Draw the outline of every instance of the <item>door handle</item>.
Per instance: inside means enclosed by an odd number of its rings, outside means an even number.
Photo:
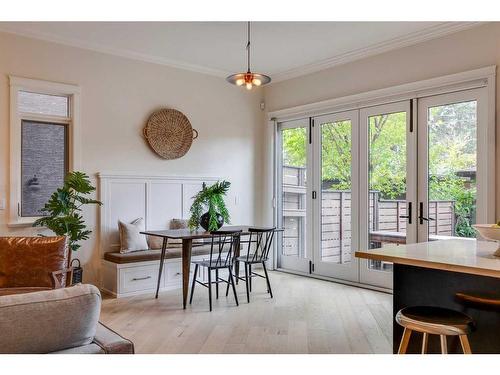
[[[420,224],[423,224],[424,221],[433,221],[436,219],[428,217],[430,218],[428,218],[423,216],[423,202],[420,202],[419,207],[419,217]]]
[[[412,222],[412,202],[408,202],[407,213],[407,215],[400,215],[399,218],[404,218],[408,219],[408,224],[411,224]]]

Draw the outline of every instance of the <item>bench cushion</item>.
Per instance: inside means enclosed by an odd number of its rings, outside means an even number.
[[[155,250],[146,250],[133,252],[129,253],[109,252],[104,254],[104,259],[114,263],[122,264],[127,263],[133,263],[147,261],[160,260],[161,252],[160,248]],[[167,248],[165,259],[180,258],[182,257],[182,248],[178,247]],[[192,256],[205,255],[210,253],[211,245],[205,245],[203,246],[193,246],[192,251]]]

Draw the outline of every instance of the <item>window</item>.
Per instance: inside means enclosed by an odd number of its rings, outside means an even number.
[[[22,190],[20,210],[20,216],[25,217],[36,217],[42,214],[40,210],[48,200],[53,191],[62,186],[67,170],[68,163],[67,146],[67,125],[62,123],[48,122],[42,122],[27,120],[22,120],[21,139],[22,144],[21,153],[21,182]]]
[[[50,197],[53,191],[62,186],[65,177],[69,170],[75,169],[76,133],[77,135],[79,89],[75,86],[14,77],[10,77],[11,95],[11,168],[10,225],[29,225],[38,217],[44,215],[41,210]]]
[[[352,249],[368,249],[459,237],[475,237],[474,222],[494,222],[495,140],[495,66],[455,75],[428,80],[269,113],[270,122],[275,125],[275,198],[276,225],[285,229],[277,240],[276,266],[287,270],[392,289],[393,276],[391,263],[355,259]]]
[[[69,117],[70,114],[69,109],[69,97],[67,96],[50,95],[46,94],[23,91],[18,91],[18,108],[19,112],[24,113],[38,114],[65,117]]]

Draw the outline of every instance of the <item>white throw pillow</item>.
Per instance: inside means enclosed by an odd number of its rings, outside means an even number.
[[[127,253],[137,251],[147,250],[148,246],[145,235],[139,233],[145,230],[144,218],[138,218],[129,224],[123,222],[119,220],[118,224],[120,236],[120,253]]]

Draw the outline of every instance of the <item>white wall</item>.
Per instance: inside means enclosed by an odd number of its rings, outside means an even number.
[[[170,175],[219,176],[232,182],[230,199],[238,198],[238,204],[231,214],[235,223],[260,224],[260,188],[263,183],[260,168],[262,164],[263,112],[258,108],[263,94],[262,90],[247,92],[226,83],[223,79],[153,64],[141,62],[3,33],[0,33],[0,198],[7,199],[9,187],[9,97],[8,74],[25,77],[79,85],[82,89],[81,110],[81,122],[82,170],[91,175],[95,184],[95,174],[100,171],[135,172]],[[169,161],[161,159],[152,152],[142,138],[142,129],[151,112],[161,107],[171,107],[183,112],[199,132],[199,138],[195,140],[191,149],[183,158]],[[97,282],[99,259],[94,233],[76,256],[84,261],[86,281]],[[4,210],[0,212],[0,235],[18,235],[36,233],[32,228],[11,228],[7,227],[8,211]],[[96,231],[97,209],[91,208],[84,213],[91,230]]]
[[[266,108],[268,112],[374,90],[397,85],[461,72],[492,65],[500,66],[500,23],[492,23],[447,36],[349,63],[304,76],[272,84],[266,88],[265,94]],[[500,122],[497,120],[496,193],[496,217],[500,221],[500,142],[498,141],[500,132]],[[266,132],[266,159],[264,163],[264,175],[271,176],[273,163],[272,138],[272,128],[268,126]],[[267,179],[263,188],[264,217],[268,220],[272,218],[272,179]],[[497,69],[496,115],[498,120],[500,114],[500,74]]]

